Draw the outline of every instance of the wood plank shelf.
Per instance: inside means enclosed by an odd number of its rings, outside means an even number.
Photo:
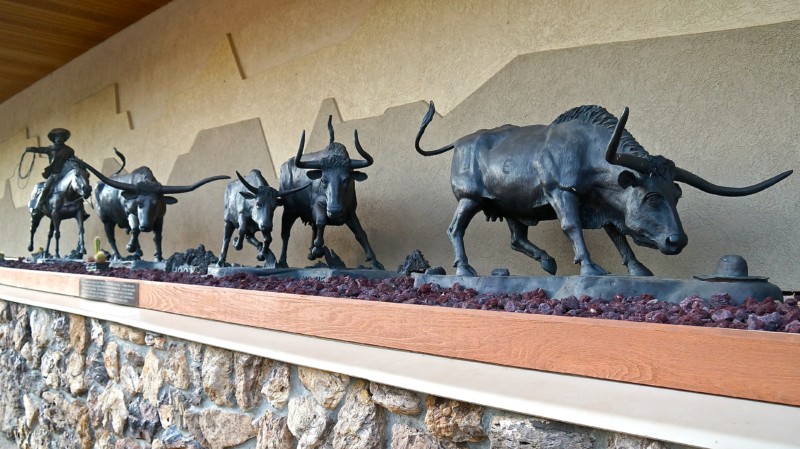
[[[800,335],[777,333],[509,313],[399,304],[121,279],[118,281],[139,283],[139,308],[329,339],[519,368],[559,373],[795,406],[800,406],[800,370]],[[0,284],[78,297],[80,275],[0,268]]]

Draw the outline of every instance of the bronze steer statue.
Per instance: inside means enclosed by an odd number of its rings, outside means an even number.
[[[137,257],[141,257],[142,253],[138,240],[139,232],[153,232],[153,240],[155,244],[155,261],[159,262],[163,260],[161,247],[164,218],[167,205],[176,203],[177,199],[168,195],[193,191],[203,185],[216,180],[231,179],[223,175],[206,178],[188,186],[166,186],[157,181],[149,167],[140,167],[125,175],[114,174],[110,179],[84,162],[85,166],[101,180],[95,186],[96,208],[98,216],[103,223],[106,235],[113,252],[113,258],[119,260],[121,256],[116,245],[115,232],[116,225],[132,234],[126,249]]]
[[[451,183],[458,205],[447,233],[454,249],[457,275],[476,275],[465,254],[463,237],[470,220],[481,210],[490,220],[505,219],[511,232],[511,248],[539,261],[545,272],[556,274],[555,260],[528,239],[528,228],[544,220],[557,220],[573,245],[576,263],[581,265],[581,275],[606,275],[607,271],[592,261],[581,230],[603,228],[616,246],[631,276],[653,276],[652,272],[637,260],[625,236],[631,236],[637,245],[660,249],[663,254],[678,254],[689,242],[675,207],[682,191],[675,181],[685,183],[708,193],[724,196],[746,196],[764,190],[789,176],[793,171],[788,171],[753,186],[740,188],[717,186],[679,167],[667,158],[649,155],[624,128],[628,113],[627,107],[619,120],[600,106],[592,105],[574,108],[562,114],[549,125],[514,126],[510,125],[475,132],[437,150],[421,150],[419,142],[435,111],[432,101],[416,137],[415,148],[421,155],[431,156],[455,149],[451,169]]]
[[[224,214],[225,226],[223,244],[219,258],[218,266],[223,267],[226,260],[229,244],[234,231],[238,229],[238,237],[234,239],[234,248],[238,251],[242,249],[245,240],[258,248],[257,260],[265,261],[271,253],[269,247],[272,241],[273,217],[277,207],[283,205],[285,197],[310,186],[309,183],[291,190],[279,191],[270,186],[259,170],[253,169],[246,177],[242,177],[240,173],[236,172],[238,179],[228,183],[225,194],[225,210]],[[263,243],[258,241],[254,234],[260,231],[264,239]],[[275,267],[274,256],[270,256],[272,260],[267,262],[264,266]]]
[[[303,155],[305,140],[305,130],[302,134],[297,156],[282,164],[280,171],[280,190],[285,191],[292,190],[311,182],[311,188],[285,198],[282,219],[282,252],[278,263],[278,267],[287,267],[287,249],[291,228],[298,217],[303,223],[311,225],[313,234],[308,260],[313,260],[323,256],[325,226],[347,225],[363,248],[373,269],[384,270],[383,266],[377,259],[356,214],[357,201],[354,181],[365,181],[368,175],[355,169],[371,166],[374,160],[360,145],[357,131],[353,132],[356,150],[366,160],[354,160],[350,158],[345,146],[334,141],[333,127],[329,116],[328,124],[330,143],[321,151]]]

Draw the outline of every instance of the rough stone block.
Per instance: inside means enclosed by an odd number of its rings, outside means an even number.
[[[233,355],[231,351],[213,347],[207,347],[204,352],[202,368],[202,383],[204,391],[209,398],[219,406],[228,406],[233,405],[233,393],[234,391],[232,379],[233,363]]]
[[[332,409],[336,408],[344,396],[346,388],[350,381],[349,376],[342,374],[329,372],[301,366],[298,369],[298,375],[301,382],[317,401],[318,403],[327,408]]]
[[[302,396],[289,399],[288,410],[287,424],[291,433],[298,440],[297,449],[314,449],[323,443],[329,424],[329,418],[324,407],[319,404],[312,396]]]
[[[288,427],[287,418],[277,415],[271,410],[267,410],[264,415],[260,418],[257,424],[259,430],[256,443],[256,449],[294,449],[296,442]]]
[[[249,410],[257,405],[259,401],[259,394],[269,369],[270,361],[261,357],[237,352],[234,356],[234,361],[235,395],[237,403],[241,409],[245,411]]]
[[[370,393],[372,394],[372,400],[379,405],[387,409],[393,413],[407,415],[418,415],[421,410],[420,397],[414,392],[374,382],[371,382],[369,386]]]
[[[200,427],[204,437],[212,449],[221,449],[240,444],[256,436],[257,430],[253,423],[253,417],[248,414],[224,411],[216,408],[203,410],[200,414]]]
[[[450,440],[454,442],[479,442],[485,438],[485,432],[482,425],[483,408],[481,406],[433,396],[429,396],[426,401],[427,411],[425,418],[425,425],[434,436]]]
[[[371,399],[364,382],[360,380],[353,384],[337,417],[337,421],[333,428],[333,449],[377,449],[381,447],[384,437],[384,425],[381,410]]]
[[[145,331],[116,323],[110,323],[110,333],[114,336],[120,339],[129,341],[136,344],[141,345],[145,345]]]
[[[280,362],[274,362],[266,384],[262,390],[262,392],[273,407],[280,409],[284,407],[288,402],[291,388],[290,375],[290,370],[287,364]]]
[[[548,449],[573,448],[578,449],[590,449],[594,447],[593,439],[588,434],[578,431],[571,431],[564,429],[560,429],[550,425],[547,421],[535,418],[504,416],[494,416],[491,421],[489,436],[492,448],[505,449],[515,449],[522,446],[535,448]]]

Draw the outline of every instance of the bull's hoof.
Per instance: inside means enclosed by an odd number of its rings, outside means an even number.
[[[162,256],[160,255],[156,255],[154,258],[154,262],[163,262],[164,260]]]
[[[264,261],[266,258],[264,254],[263,253],[259,253],[257,256],[257,260],[260,261]]]
[[[324,256],[324,252],[323,247],[319,246],[315,246],[310,249],[310,252],[308,258],[310,260],[314,260],[320,258]]]
[[[376,259],[373,259],[371,262],[372,269],[377,270],[385,271],[385,267]]]
[[[131,243],[128,243],[126,246],[127,251],[132,253],[136,251],[138,245],[135,245]]]
[[[243,240],[238,237],[235,237],[233,242],[235,250],[239,251],[243,249]]]
[[[654,276],[654,273],[641,263],[637,261],[633,261],[628,263],[627,267],[629,272],[629,275],[634,276]]]
[[[264,258],[265,262],[263,266],[265,268],[267,268],[272,269],[277,267],[277,264],[275,256],[272,252],[273,251],[268,251],[267,256]]]
[[[216,265],[217,267],[221,268],[225,267],[225,260],[222,260],[222,259],[218,261]]]
[[[610,274],[604,269],[598,265],[592,262],[588,262],[590,263],[583,264],[581,268],[580,275],[583,276],[602,276]]]
[[[461,265],[456,265],[456,275],[459,276],[468,276],[472,277],[477,276],[477,272],[468,264],[459,264]]]
[[[33,244],[29,244],[31,245],[28,245],[27,250],[30,252],[34,251],[33,250]]]
[[[288,268],[288,265],[286,261],[285,260],[281,260],[276,263],[275,268]]]
[[[549,256],[543,256],[540,261],[541,268],[548,273],[552,275],[555,275],[557,271],[557,264],[556,260]]]

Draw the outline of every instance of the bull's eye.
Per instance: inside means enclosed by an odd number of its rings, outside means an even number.
[[[320,185],[323,187],[327,187],[328,183],[326,179],[322,179],[320,182]]]
[[[649,192],[651,193],[646,194],[644,198],[644,203],[645,201],[648,205],[655,206],[659,204],[663,201],[663,197],[660,193],[654,192]]]
[[[262,202],[257,202],[256,204],[257,208],[262,208],[264,207],[264,203]]]

